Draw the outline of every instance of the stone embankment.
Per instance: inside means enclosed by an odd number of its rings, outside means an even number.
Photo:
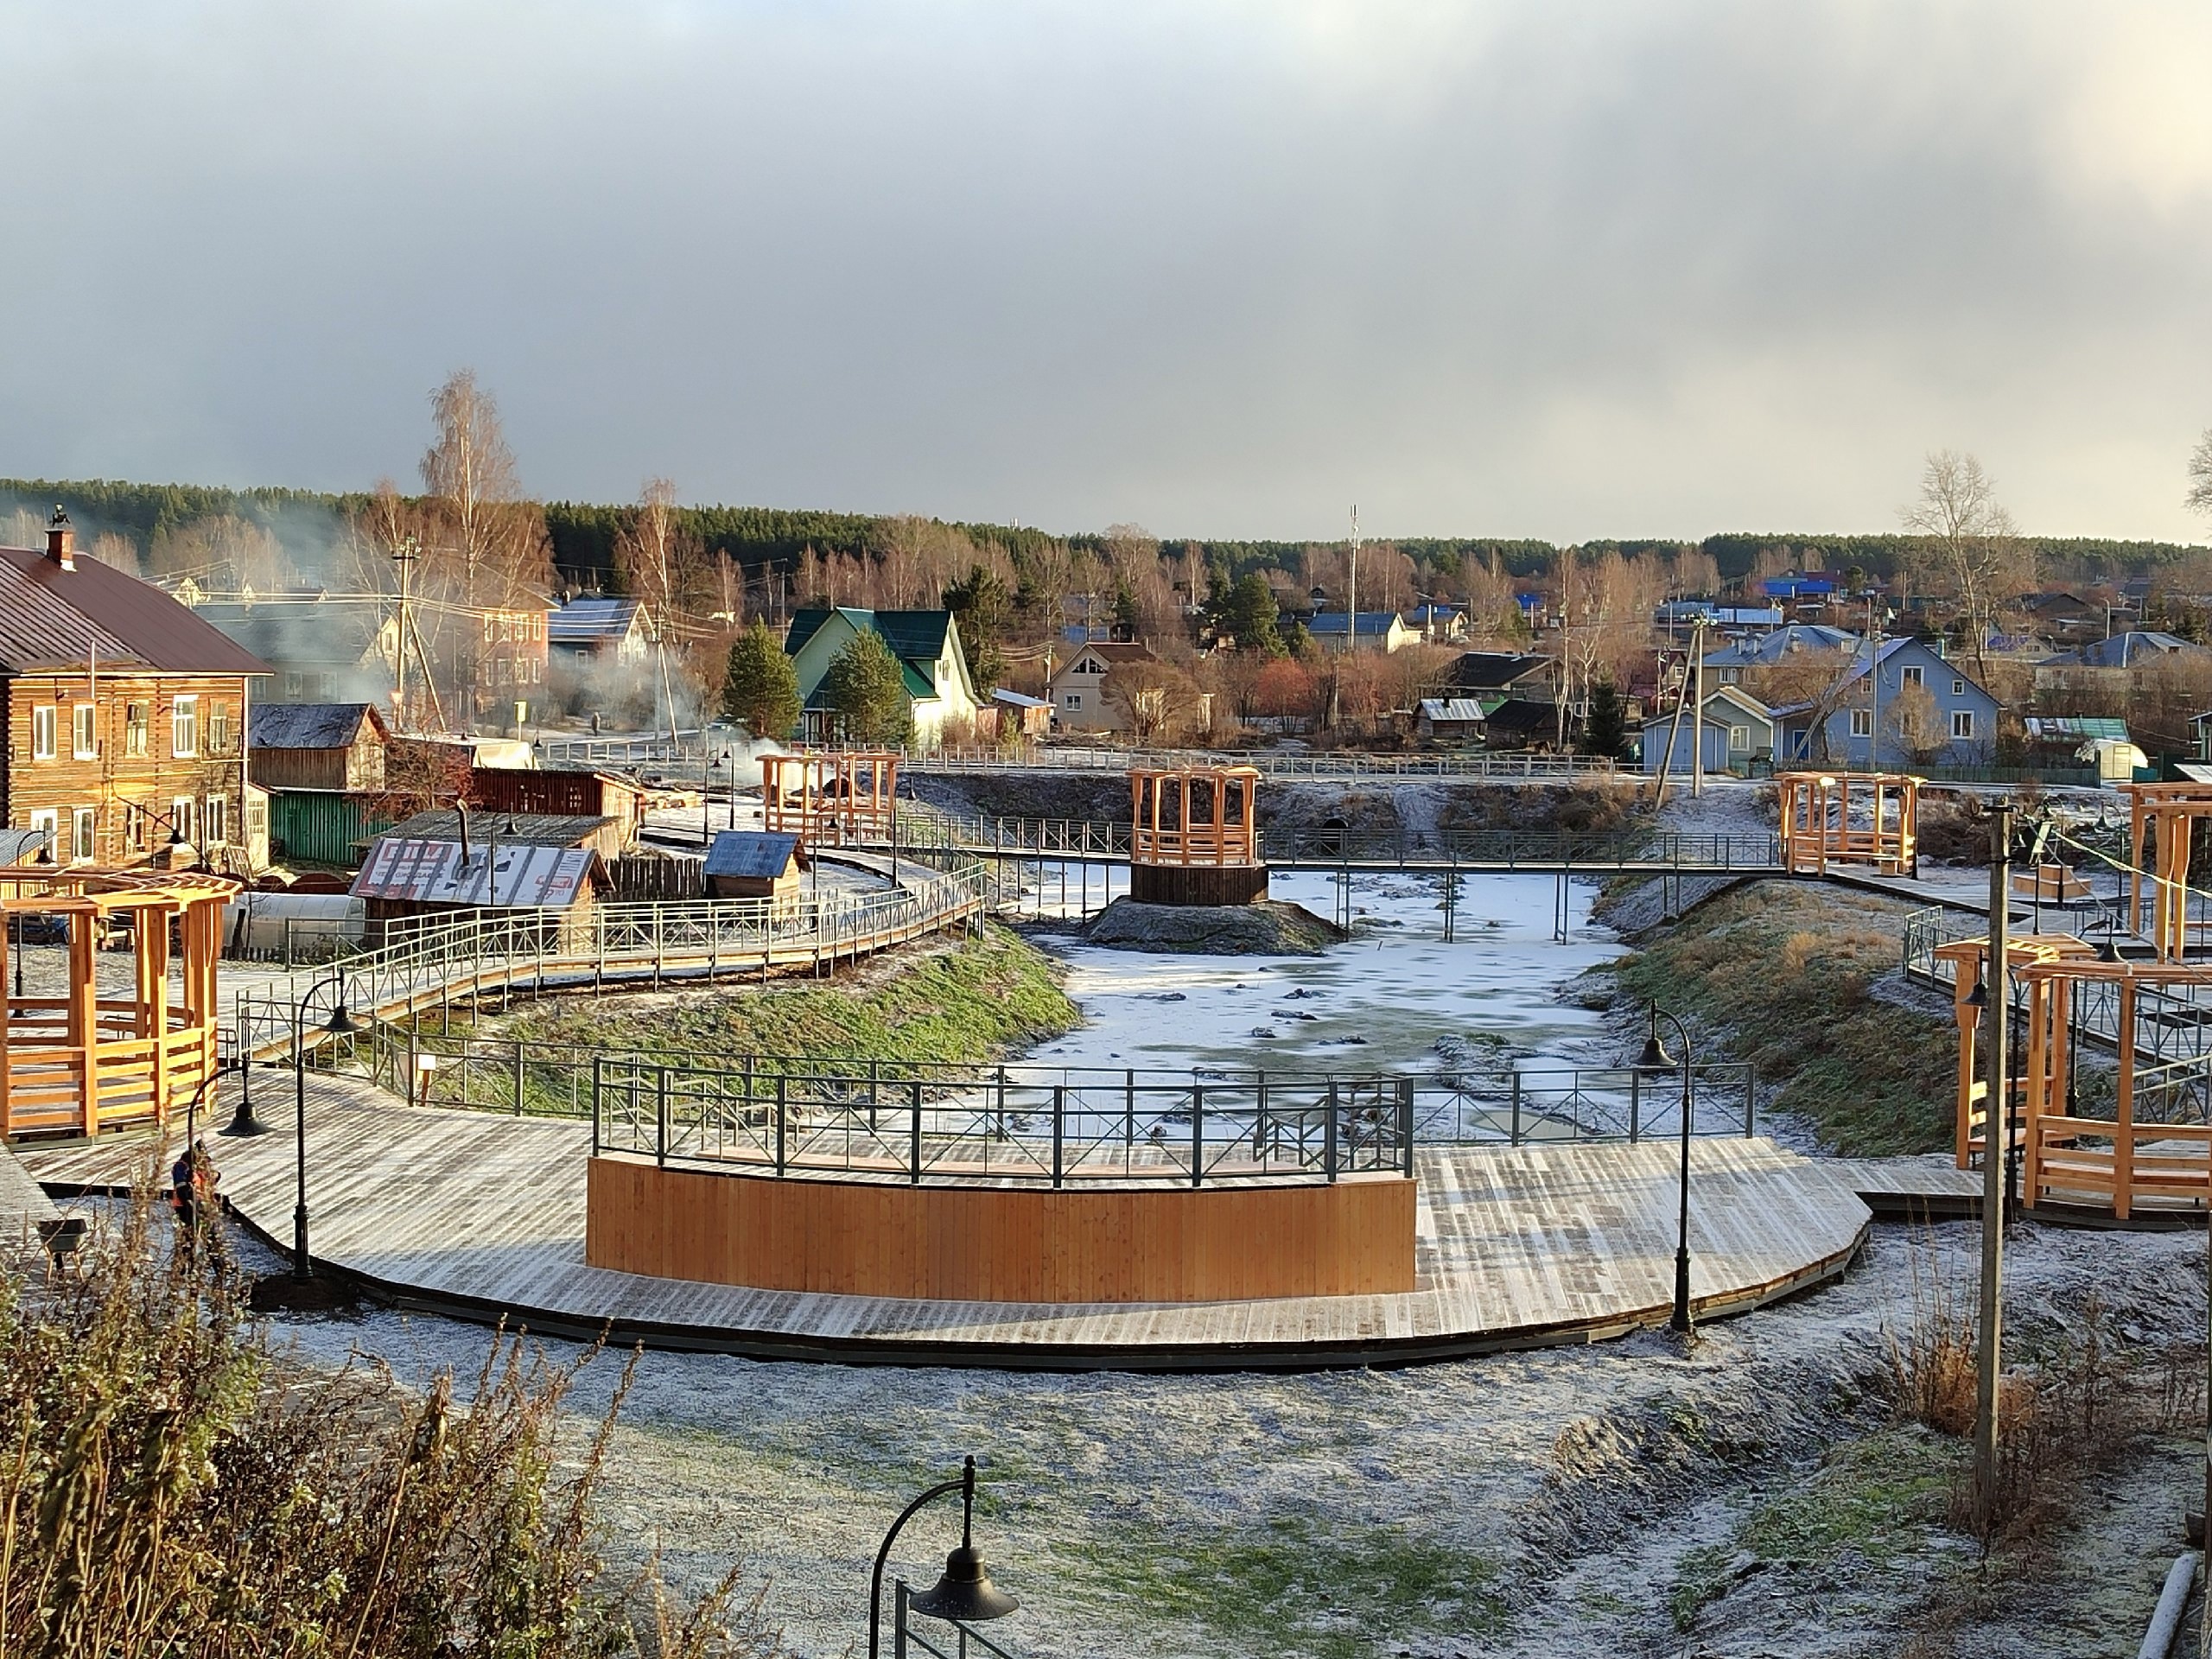
[[[1227,956],[1318,956],[1350,936],[1294,902],[1265,901],[1250,906],[1185,906],[1143,904],[1125,898],[1116,899],[1090,923],[1084,936],[1090,944],[1126,950]]]

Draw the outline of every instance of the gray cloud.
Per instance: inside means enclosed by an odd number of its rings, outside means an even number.
[[[11,232],[0,272],[0,471],[353,486],[408,472],[426,436],[428,388],[465,362],[499,393],[529,484],[550,495],[627,499],[646,473],[672,474],[692,499],[917,511],[1081,528],[1134,518],[1170,534],[1332,536],[1351,499],[1380,533],[1684,534],[1738,527],[1889,528],[1929,448],[1975,449],[2025,524],[2047,532],[2190,537],[2181,467],[2212,409],[2212,21],[2186,5],[1810,3],[1159,3],[995,5],[933,0],[606,7],[572,3],[145,5],[90,9],[32,0],[0,20],[17,94],[0,109],[0,203]]]

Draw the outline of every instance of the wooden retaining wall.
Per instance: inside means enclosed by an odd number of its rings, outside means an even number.
[[[788,1179],[658,1167],[652,1160],[612,1154],[592,1158],[588,1173],[586,1257],[588,1265],[650,1275],[765,1288],[913,1300],[1041,1303],[1168,1303],[1401,1292],[1414,1289],[1415,1182],[1404,1177],[1359,1177],[1329,1185],[1115,1187],[957,1186]]]

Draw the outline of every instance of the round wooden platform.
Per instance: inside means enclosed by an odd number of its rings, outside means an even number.
[[[1592,1341],[1665,1323],[1672,1290],[1676,1151],[1671,1144],[1424,1148],[1417,1154],[1417,1287],[1408,1292],[1179,1304],[1055,1305],[918,1300],[754,1289],[641,1276],[586,1265],[584,1249],[588,1124],[405,1107],[361,1084],[315,1079],[309,1114],[310,1205],[315,1257],[394,1304],[485,1321],[504,1318],[543,1334],[785,1358],[1045,1370],[1241,1370],[1407,1364],[1508,1348]],[[1708,1139],[1693,1147],[1693,1294],[1702,1318],[1740,1312],[1840,1275],[1862,1243],[1872,1219],[1847,1166],[1809,1160],[1762,1139]],[[289,1239],[294,1177],[288,1081],[258,1079],[286,1128],[249,1141],[212,1140],[226,1197],[245,1223],[274,1240]],[[55,1192],[127,1186],[144,1142],[120,1139],[17,1149],[26,1168]]]

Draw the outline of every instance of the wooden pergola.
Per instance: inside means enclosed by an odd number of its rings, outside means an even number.
[[[1777,773],[1783,862],[1794,872],[1819,874],[1836,865],[1867,867],[1886,876],[1911,874],[1916,856],[1916,804],[1922,779],[1909,774],[1809,772]],[[1854,811],[1867,818],[1865,825],[1853,824]]]
[[[1131,896],[1142,902],[1198,905],[1246,904],[1267,896],[1267,872],[1261,860],[1255,814],[1260,769],[1247,765],[1132,768],[1128,773],[1132,791]]]
[[[33,1132],[92,1135],[114,1125],[162,1120],[186,1105],[215,1073],[219,1018],[217,978],[225,909],[241,888],[234,880],[200,874],[17,864],[0,868],[0,1140]],[[57,923],[67,931],[67,985],[60,995],[14,994],[17,929]],[[99,995],[96,952],[103,940],[128,929],[134,970],[129,996]],[[181,996],[171,1001],[171,929],[181,954]]]
[[[892,840],[899,755],[891,751],[836,750],[761,755],[765,829],[770,832],[797,833],[806,846],[853,842],[881,842]]]
[[[2164,987],[2202,984],[2202,970],[2175,962],[2107,960],[2082,940],[2038,935],[2008,943],[2008,965],[2021,1005],[2010,1073],[2009,1144],[2020,1151],[2023,1203],[2094,1208],[2125,1221],[2145,1207],[2202,1211],[2212,1185],[2212,1061],[2199,1054],[2145,1063],[2144,1038],[2162,1014]],[[1984,977],[1987,941],[1967,939],[1942,945],[1937,953],[1957,964],[1956,1012],[1959,1027],[1957,1158],[1961,1168],[1987,1153],[1986,1084],[1977,1079],[1980,1005],[1969,1000]],[[2086,1088],[2077,1068],[2080,1027],[2091,1004],[2110,1002],[2118,1063],[2107,1100],[2100,1075]]]
[[[2126,784],[2116,787],[2130,802],[2131,848],[2128,894],[2130,925],[2150,938],[2159,961],[2182,962],[2189,958],[2188,880],[2195,821],[2212,817],[2212,785],[2185,782],[2161,784]]]

